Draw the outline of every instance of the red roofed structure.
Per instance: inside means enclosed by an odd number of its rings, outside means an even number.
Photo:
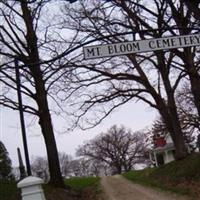
[[[150,159],[154,166],[159,166],[170,162],[174,160],[175,159],[174,154],[175,154],[175,150],[173,142],[171,138],[170,134],[167,134],[163,136],[158,134],[153,137],[154,148],[149,152]]]

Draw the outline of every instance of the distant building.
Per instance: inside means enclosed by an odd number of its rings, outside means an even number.
[[[170,162],[174,160],[175,160],[174,154],[175,156],[175,150],[173,142],[170,135],[171,134],[161,135],[157,134],[159,135],[155,135],[153,139],[154,144],[154,148],[149,152],[150,159],[154,166],[156,166],[156,167]]]

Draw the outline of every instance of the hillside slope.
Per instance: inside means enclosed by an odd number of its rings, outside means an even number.
[[[123,176],[128,179],[145,185],[148,185],[161,188],[161,189],[173,191],[178,193],[185,194],[195,197],[199,199],[200,197],[200,155],[199,153],[195,153],[180,161],[175,161],[160,167],[156,168],[150,168],[142,170],[136,171],[131,171],[127,173],[124,173]]]

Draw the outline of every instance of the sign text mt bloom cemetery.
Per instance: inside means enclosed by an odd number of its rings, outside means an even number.
[[[164,50],[178,48],[182,48],[187,47],[196,46],[200,45],[200,34],[194,34],[192,35],[183,35],[179,36],[167,37],[151,39],[143,40],[139,40],[128,42],[115,43],[111,44],[99,45],[89,46],[83,47],[83,51],[85,59],[99,58],[104,57],[114,56],[121,55],[129,54],[146,52],[160,50]]]

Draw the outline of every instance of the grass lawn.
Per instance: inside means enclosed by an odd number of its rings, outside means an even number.
[[[195,153],[191,155],[184,159],[179,161],[175,161],[157,168],[150,168],[142,170],[136,171],[131,171],[127,173],[124,173],[123,176],[128,179],[139,183],[142,184],[155,187],[158,187],[164,190],[169,190],[177,193],[184,194],[200,198],[200,155],[199,153]]]
[[[48,185],[48,184],[43,187],[44,188],[46,200],[95,200],[100,192],[99,188],[100,178],[92,177],[82,177],[78,178],[74,178],[66,179],[65,182],[66,185],[71,187],[72,191],[69,192],[63,189],[59,188],[55,188],[51,186]],[[4,181],[0,180],[0,200],[21,200],[21,194],[19,189],[17,189],[17,183],[13,181]]]
[[[98,186],[100,179],[99,177],[75,177],[73,178],[65,179],[65,184],[69,186],[73,189],[78,191],[88,188],[93,187],[91,188],[97,189],[98,187]]]
[[[97,199],[100,193],[100,178],[98,177],[75,177],[73,178],[67,179],[65,180],[65,184],[71,187],[74,191],[80,195],[79,198],[79,199],[84,200],[93,200]]]

